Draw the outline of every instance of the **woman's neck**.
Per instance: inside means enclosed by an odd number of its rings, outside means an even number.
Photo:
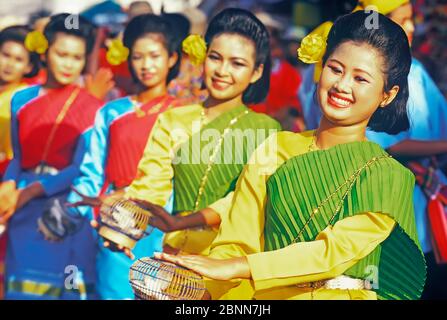
[[[15,87],[19,86],[22,82],[20,80],[18,81],[10,82],[6,82],[0,81],[0,93],[3,92],[7,91],[14,88]]]
[[[244,104],[242,100],[242,95],[240,95],[236,97],[229,100],[217,100],[211,97],[210,97],[206,100],[204,104],[205,108],[205,114],[208,120],[209,121],[210,121],[222,114],[237,107],[241,106]]]
[[[323,116],[321,120],[320,125],[316,132],[316,146],[320,149],[327,149],[339,144],[343,144],[358,141],[366,141],[365,132],[366,134],[366,125],[362,123],[350,126],[341,126],[333,124],[329,121]]]
[[[167,93],[167,88],[165,83],[161,83],[153,87],[147,88],[149,87],[144,87],[140,85],[138,88],[136,97],[137,97],[138,102],[143,103],[143,104],[148,102],[155,98],[166,95]]]
[[[47,80],[46,81],[43,86],[43,88],[48,90],[49,89],[56,89],[64,87],[64,85],[60,83],[54,78],[50,72],[48,72]]]

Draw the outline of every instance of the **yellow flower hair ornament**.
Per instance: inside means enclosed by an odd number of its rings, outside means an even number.
[[[315,29],[302,40],[301,45],[297,52],[298,54],[298,58],[305,63],[315,64],[314,77],[314,82],[317,83],[323,70],[322,59],[326,51],[327,43],[327,39],[330,31],[333,25],[332,21],[327,21],[322,24]]]
[[[182,43],[182,50],[190,57],[191,63],[195,65],[199,65],[203,63],[206,57],[207,48],[206,43],[203,37],[199,35],[189,35]]]
[[[326,49],[326,41],[321,35],[317,34],[310,34],[304,38],[301,43],[300,47],[297,52],[298,53],[298,57],[301,61],[305,63],[310,64],[318,63],[323,57],[325,53]]]
[[[117,39],[113,39],[115,40],[112,40],[109,46],[106,56],[106,59],[110,65],[119,65],[127,60],[127,59],[129,55],[129,48],[125,47],[121,40]]]
[[[44,35],[44,34],[39,31],[33,31],[28,33],[26,37],[24,42],[25,46],[28,51],[33,52],[40,54],[44,54],[48,48],[48,41]]]

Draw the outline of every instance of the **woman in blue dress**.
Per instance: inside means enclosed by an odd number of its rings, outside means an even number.
[[[66,29],[65,23],[70,14],[60,14],[52,17],[43,33],[35,33],[30,36],[27,47],[44,55],[48,73],[48,79],[44,85],[32,86],[16,93],[11,101],[12,141],[14,156],[8,166],[0,189],[7,188],[11,190],[7,201],[1,201],[0,218],[4,224],[7,220],[8,240],[6,262],[6,299],[85,299],[94,297],[95,271],[95,260],[94,233],[84,218],[78,223],[80,231],[67,237],[62,241],[56,243],[46,241],[38,231],[38,220],[46,211],[56,209],[69,190],[70,184],[79,174],[79,167],[87,147],[95,115],[102,102],[77,85],[94,42],[94,26],[79,17],[79,29]]]
[[[75,190],[68,195],[68,202],[73,204],[81,200],[78,192],[85,196],[94,197],[108,196],[118,191],[122,191],[128,187],[137,174],[137,168],[150,134],[159,114],[178,105],[176,100],[168,94],[167,87],[168,83],[177,76],[179,68],[180,42],[176,37],[173,28],[166,18],[150,14],[135,16],[125,29],[123,40],[124,48],[129,48],[128,65],[132,76],[139,89],[137,94],[109,102],[98,112],[93,129],[90,147],[81,164],[81,175],[72,183]],[[128,272],[133,261],[122,252],[116,252],[104,247],[102,237],[98,242],[97,269],[97,292],[101,299],[133,299],[133,293],[128,280]],[[163,232],[155,229],[149,236],[138,242],[133,252],[137,259],[161,249]],[[68,214],[92,217],[95,214],[89,206],[70,207]],[[127,58],[122,55],[122,63]]]

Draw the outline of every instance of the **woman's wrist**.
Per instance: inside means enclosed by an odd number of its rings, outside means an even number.
[[[33,199],[40,196],[44,194],[44,190],[42,185],[38,182],[34,182],[26,187],[24,190],[24,192],[26,192],[27,197],[31,199]]]
[[[251,277],[251,272],[249,264],[247,259],[244,255],[244,257],[232,258],[233,261],[231,261],[234,265],[234,273],[233,279],[238,278],[246,279],[250,279]]]

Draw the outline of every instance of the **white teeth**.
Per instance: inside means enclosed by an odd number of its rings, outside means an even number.
[[[335,101],[336,103],[341,105],[344,106],[348,106],[352,103],[346,100],[340,99],[333,96],[331,96],[331,99]]]

